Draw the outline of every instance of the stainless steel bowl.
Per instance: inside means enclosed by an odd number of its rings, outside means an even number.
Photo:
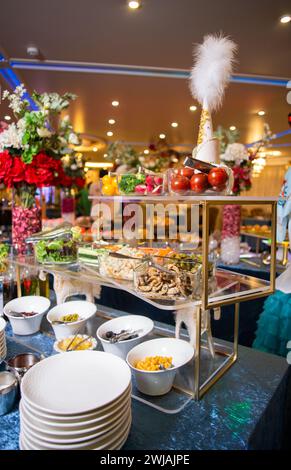
[[[15,404],[18,397],[18,381],[16,376],[12,372],[4,371],[0,373],[0,416],[9,413],[13,408]]]
[[[24,375],[24,374],[34,365],[44,358],[44,356],[31,353],[23,353],[15,356],[9,359],[6,363],[6,368],[7,370],[13,372],[18,378],[20,382]]]

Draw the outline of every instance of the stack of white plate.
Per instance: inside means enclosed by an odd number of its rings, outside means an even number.
[[[130,370],[126,363],[118,357],[108,353],[96,351],[72,351],[47,358],[32,367],[25,375],[21,384],[20,423],[20,449],[25,450],[69,450],[73,449],[88,450],[109,450],[120,449],[125,442],[129,433],[131,424],[131,375]]]
[[[0,363],[6,358],[7,352],[6,341],[5,332],[6,322],[1,316],[0,318]]]

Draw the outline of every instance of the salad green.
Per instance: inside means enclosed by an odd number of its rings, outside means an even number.
[[[1,243],[0,244],[0,262],[4,260],[6,259],[4,258],[7,258],[9,251],[9,246],[7,244]]]
[[[135,192],[136,185],[137,186],[145,183],[146,177],[145,175],[141,173],[136,173],[138,174],[126,174],[121,176],[119,183],[119,188],[122,193],[128,194],[134,192]]]
[[[77,258],[77,244],[73,239],[69,240],[63,239],[59,239],[57,240],[52,240],[51,242],[43,241],[39,241],[35,246],[36,258],[40,263],[51,262],[74,262]]]

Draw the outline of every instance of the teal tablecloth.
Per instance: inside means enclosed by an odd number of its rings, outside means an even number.
[[[270,449],[289,448],[291,435],[290,429],[291,415],[291,378],[290,369],[285,359],[240,346],[238,361],[216,385],[198,402],[191,401],[180,413],[172,415],[162,413],[137,401],[132,401],[133,419],[131,431],[123,450],[195,450],[216,449],[222,450],[241,449]],[[9,329],[8,334],[8,356],[31,349],[51,355],[53,339],[40,333],[29,337],[12,337]],[[18,449],[19,423],[19,414],[17,406],[12,412],[0,418],[0,449]]]

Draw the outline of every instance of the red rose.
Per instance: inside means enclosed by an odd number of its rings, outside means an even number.
[[[85,180],[84,179],[80,177],[76,177],[74,181],[75,185],[79,188],[80,188],[80,189],[84,187],[85,183]]]
[[[0,152],[0,182],[4,182],[4,178],[10,173],[13,162],[12,159],[13,158],[6,149],[4,152]]]

